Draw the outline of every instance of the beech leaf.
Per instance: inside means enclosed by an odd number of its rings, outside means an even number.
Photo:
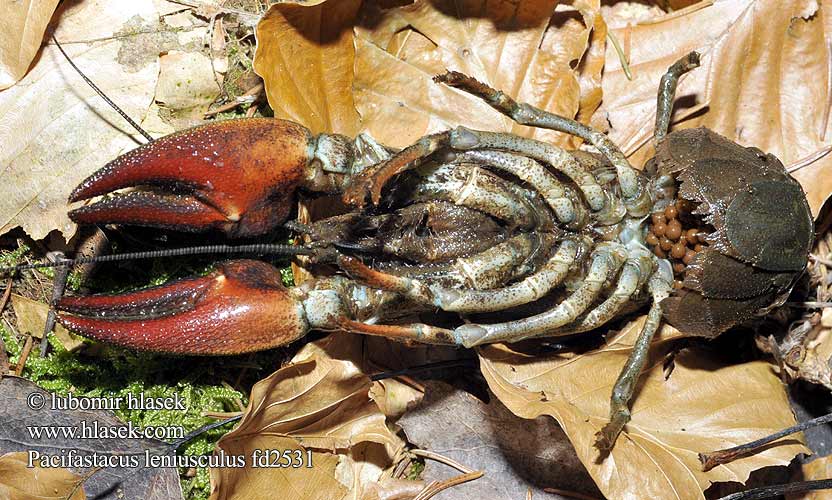
[[[307,344],[293,359],[291,363],[256,384],[252,390],[249,404],[239,425],[219,440],[216,453],[247,456],[245,468],[214,468],[210,470],[214,499],[229,498],[232,494],[259,499],[264,490],[290,485],[295,499],[339,499],[348,493],[350,486],[357,487],[365,481],[345,485],[337,480],[335,470],[342,458],[349,459],[353,470],[350,478],[361,476],[361,469],[365,468],[364,456],[369,453],[376,464],[373,481],[377,480],[383,470],[377,464],[389,464],[404,443],[387,426],[385,417],[369,394],[371,382],[359,367],[362,345],[358,336],[333,335],[314,343]],[[255,467],[250,459],[254,450],[288,450],[312,451],[312,467],[289,468]]]
[[[697,454],[739,445],[795,424],[785,389],[769,363],[758,361],[735,365],[723,364],[704,349],[686,349],[675,357],[675,367],[667,380],[661,367],[679,332],[666,325],[652,346],[647,367],[641,375],[631,408],[633,417],[608,456],[603,458],[594,446],[595,434],[607,421],[612,387],[631,350],[643,322],[643,318],[630,323],[602,348],[582,354],[522,354],[505,345],[491,345],[480,349],[481,369],[491,389],[512,412],[526,419],[550,414],[560,423],[595,482],[607,498],[700,499],[712,482],[730,481],[745,482],[752,470],[767,466],[788,464],[795,454],[809,452],[797,437],[788,438],[757,454],[702,473]]]
[[[137,135],[76,73],[54,45],[47,43],[29,72],[17,85],[0,92],[0,163],[5,183],[15,189],[6,189],[0,199],[0,235],[20,225],[33,239],[41,239],[56,228],[68,239],[75,232],[75,226],[67,217],[67,198],[72,188],[119,153],[138,144],[131,136]],[[135,25],[157,18],[153,0],[114,3],[103,0],[90,0],[83,2],[66,2],[57,10],[55,35],[75,64],[89,75],[106,94],[123,108],[128,115],[140,121],[151,103],[158,71],[158,51],[149,58],[143,58],[151,44],[142,44],[140,37],[151,38],[157,35],[114,36],[119,30],[136,29]]]
[[[3,23],[4,29],[0,30],[0,90],[8,88],[22,78],[30,66],[41,44],[46,27],[58,3],[58,0],[21,0],[23,1],[4,2]]]
[[[512,132],[565,145],[576,145],[575,138],[563,134],[517,125],[476,98],[432,81],[433,77],[448,70],[458,70],[468,74],[523,101],[559,114],[589,120],[600,101],[600,83],[606,27],[599,13],[599,0],[577,0],[570,8],[552,0],[517,2],[508,0],[465,2],[450,0],[422,0],[390,9],[380,9],[374,3],[351,0],[307,7],[291,4],[275,4],[257,26],[258,44],[254,68],[263,77],[269,101],[277,116],[298,121],[316,132],[335,132],[353,136],[362,129],[384,144],[402,148],[423,135],[462,124],[479,129]]]
[[[83,478],[64,468],[57,467],[49,468],[44,468],[36,463],[29,467],[29,454],[25,452],[12,452],[0,456],[0,498],[20,500],[82,500],[86,498],[83,487],[79,485]]]
[[[683,16],[672,14],[613,30],[614,35],[626,49],[633,80],[626,79],[619,57],[608,46],[603,84],[604,100],[601,110],[607,114],[611,125],[610,136],[626,153],[635,155],[633,162],[640,165],[647,156],[655,118],[656,92],[660,78],[670,64],[693,49],[703,55],[701,67],[682,77],[677,93],[676,120],[681,120],[699,105],[708,105],[674,127],[679,128],[705,126],[742,145],[755,147],[774,154],[786,165],[796,169],[793,174],[803,186],[815,216],[832,189],[832,122],[830,118],[832,93],[832,4],[815,0],[722,0]]]

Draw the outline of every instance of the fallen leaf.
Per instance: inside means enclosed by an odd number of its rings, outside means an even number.
[[[450,69],[464,72],[517,98],[556,113],[588,120],[599,103],[605,27],[597,0],[574,1],[575,8],[557,5],[557,1],[519,2],[504,1],[465,3],[419,0],[411,4],[381,11],[374,3],[353,1],[329,2],[312,7],[280,4],[272,7],[258,26],[258,48],[255,58],[255,69],[263,77],[269,101],[278,116],[298,121],[316,132],[327,131],[353,135],[359,130],[366,130],[378,140],[393,147],[404,147],[423,135],[463,124],[474,128],[512,132],[565,145],[575,145],[575,138],[554,132],[520,126],[476,98],[432,81],[433,76]]]
[[[47,41],[29,72],[19,84],[0,92],[0,141],[5,147],[0,152],[0,164],[9,187],[0,199],[0,234],[20,225],[33,239],[40,239],[57,229],[67,240],[75,233],[75,226],[67,217],[67,198],[71,190],[87,176],[121,153],[144,142],[134,130],[81,79],[51,41]],[[163,13],[169,13],[170,5],[166,0],[142,0],[115,4],[101,0],[62,3],[54,16],[55,34],[74,63],[132,118],[150,132],[161,136],[174,129],[160,120],[158,104],[152,109],[159,70],[160,53],[173,53],[163,77],[174,74],[179,92],[189,91],[187,101],[172,92],[163,92],[166,102],[188,109],[191,115],[199,115],[208,101],[218,94],[217,84],[208,59],[201,54],[208,26],[173,27],[163,22]],[[168,69],[186,67],[191,74],[184,77]],[[222,59],[215,57],[214,69],[220,72]],[[177,123],[178,128],[196,122],[190,120]],[[185,8],[177,4],[176,9],[181,13]]]
[[[0,90],[8,88],[21,79],[29,68],[40,47],[46,27],[58,3],[58,0],[24,0],[22,1],[4,2],[4,11],[2,19],[0,33]]]
[[[136,134],[80,77],[51,43],[47,43],[29,72],[18,84],[0,93],[0,163],[6,185],[15,189],[5,189],[0,199],[0,234],[20,225],[34,239],[41,239],[56,228],[68,239],[75,231],[74,225],[67,217],[67,198],[70,190],[92,172],[124,150],[138,144],[131,136]],[[135,42],[153,35],[114,37],[116,31],[122,30],[133,19],[152,19],[155,15],[153,0],[114,3],[101,0],[90,0],[83,2],[65,2],[56,12],[56,36],[74,62],[112,99],[132,117],[141,119],[151,102],[158,70],[158,50],[150,59],[133,60],[139,46]]]
[[[419,406],[405,414],[398,422],[411,442],[419,448],[440,454],[474,470],[481,470],[485,473],[480,479],[453,487],[452,492],[455,499],[506,498],[523,498],[530,490],[535,498],[563,498],[543,491],[545,487],[556,488],[598,497],[599,493],[562,430],[550,419],[544,417],[528,420],[516,417],[495,397],[487,404],[445,383],[426,382],[426,396]],[[423,475],[425,481],[444,480],[459,475],[459,471],[428,459]]]
[[[30,465],[28,453],[22,452],[12,452],[0,456],[0,498],[20,500],[47,500],[51,499],[74,500],[84,500],[86,496],[82,485],[79,485],[83,478],[64,468],[44,468],[36,463]]]
[[[555,132],[518,125],[479,99],[432,81],[433,76],[449,70],[460,71],[510,95],[516,99],[564,116],[578,116],[581,99],[581,87],[575,69],[584,56],[593,26],[605,29],[598,12],[598,2],[574,2],[578,10],[564,8],[555,1],[515,2],[504,0],[489,2],[458,3],[451,0],[431,1],[421,0],[409,5],[381,13],[378,21],[373,19],[372,29],[356,28],[355,99],[364,125],[371,135],[382,143],[401,148],[412,143],[420,136],[445,130],[461,124],[478,129],[510,132],[562,145],[574,145],[573,138]],[[583,63],[599,77],[604,54],[593,53],[592,61]],[[590,115],[599,102],[589,99],[590,110],[581,114]],[[584,96],[591,95],[590,89],[584,89]],[[603,46],[603,34],[599,43]]]
[[[49,309],[49,305],[20,296],[16,294],[11,294],[11,300],[12,304],[18,324],[18,330],[24,333],[28,333],[37,338],[42,338],[43,333]],[[84,345],[83,338],[68,331],[61,325],[56,323],[53,333],[67,351],[75,351]]]
[[[400,479],[386,478],[381,481],[370,485],[367,490],[362,500],[411,500],[422,491],[425,485],[423,481]]]
[[[516,352],[506,345],[492,345],[480,349],[482,371],[491,389],[512,412],[526,419],[550,414],[560,423],[596,484],[608,498],[699,499],[711,483],[725,481],[745,482],[752,470],[767,466],[788,464],[794,454],[809,452],[796,438],[787,438],[779,445],[704,473],[697,457],[698,453],[731,447],[763,437],[795,423],[785,390],[770,364],[760,361],[731,365],[722,363],[704,349],[687,349],[676,355],[674,371],[666,381],[662,367],[664,356],[671,350],[678,332],[668,326],[663,327],[651,348],[650,358],[641,376],[634,400],[631,404],[632,418],[609,455],[599,463],[598,450],[594,448],[595,433],[607,422],[612,387],[631,350],[643,322],[643,317],[627,325],[602,348],[582,354],[527,355]]]
[[[0,381],[0,440],[0,454],[15,452],[32,453],[36,452],[53,460],[66,460],[72,473],[84,476],[96,468],[81,461],[98,464],[101,459],[114,459],[116,466],[101,468],[84,481],[84,490],[88,497],[100,500],[119,500],[125,498],[141,498],[151,500],[182,499],[177,468],[159,468],[145,467],[145,454],[152,456],[169,455],[169,444],[157,440],[115,437],[127,431],[127,425],[107,410],[63,410],[52,407],[52,395],[29,381],[18,377],[4,376]],[[108,436],[85,440],[80,434],[82,425],[109,429]],[[35,437],[29,433],[32,426],[58,430],[55,435]],[[61,428],[74,429],[78,437],[65,437]],[[0,472],[0,483],[7,476]]]
[[[211,468],[212,498],[219,499],[248,494],[264,491],[265,485],[272,489],[288,484],[293,486],[293,498],[340,499],[364,482],[376,480],[404,444],[387,425],[385,416],[369,395],[371,382],[359,366],[362,354],[360,337],[336,334],[306,345],[289,364],[255,385],[252,390],[249,404],[238,427],[221,438],[216,448],[229,455],[243,455],[247,457],[246,468]],[[254,450],[285,450],[311,450],[312,467],[288,468],[255,468],[250,459]],[[340,477],[363,478],[363,482],[343,484],[336,479],[336,465],[349,458],[350,475],[341,471]],[[375,460],[364,460],[368,452]],[[372,462],[376,463],[375,469],[367,465]],[[366,467],[369,477],[361,473]]]
[[[604,101],[601,110],[607,114],[611,127],[609,135],[639,165],[648,157],[655,118],[656,94],[660,78],[669,65],[693,49],[703,55],[702,66],[682,78],[677,92],[676,129],[705,126],[743,145],[756,147],[776,155],[786,166],[806,160],[807,164],[793,173],[803,186],[815,216],[832,189],[832,155],[827,148],[832,140],[830,110],[832,99],[832,2],[812,0],[724,0],[682,16],[673,14],[613,30],[614,35],[626,49],[633,78],[628,80],[612,47],[608,46],[603,85]],[[708,107],[687,118],[693,106],[706,103]]]
[[[272,6],[256,27],[257,45],[254,60],[254,70],[263,78],[269,103],[277,117],[290,119],[309,127],[314,133],[333,132],[354,136],[361,129],[352,94],[354,49],[351,28],[362,0],[340,0],[327,2],[309,2],[302,5],[280,3]]]

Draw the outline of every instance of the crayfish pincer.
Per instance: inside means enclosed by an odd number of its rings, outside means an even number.
[[[264,235],[283,223],[308,241],[296,251],[309,255],[317,276],[293,288],[283,288],[277,268],[255,260],[228,260],[207,276],[182,280],[127,294],[63,298],[57,305],[61,323],[78,333],[123,346],[182,354],[232,354],[284,345],[317,328],[383,336],[394,340],[472,347],[488,343],[567,335],[593,330],[649,301],[650,308],[640,336],[613,390],[610,422],[599,434],[598,447],[610,448],[630,417],[628,406],[652,339],[663,318],[690,334],[710,337],[782,303],[805,266],[813,235],[811,214],[803,192],[775,157],[735,144],[705,129],[667,133],[677,78],[698,65],[698,54],[692,53],[670,67],[660,86],[656,131],[657,154],[644,173],[633,168],[617,146],[598,130],[522,103],[463,74],[448,72],[435,81],[474,95],[521,124],[561,131],[580,137],[598,152],[571,151],[511,134],[458,128],[423,137],[402,151],[391,150],[362,135],[354,140],[338,135],[314,135],[303,126],[283,120],[253,119],[213,123],[155,140],[111,162],[75,190],[73,202],[129,187],[140,189],[73,210],[70,216],[79,223],[119,223],[192,231],[219,231],[230,237]],[[309,224],[286,222],[298,192],[341,194],[347,211]]]

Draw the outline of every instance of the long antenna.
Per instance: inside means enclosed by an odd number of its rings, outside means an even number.
[[[155,139],[132,119],[116,104],[106,95],[80,70],[66,53],[53,34],[52,39],[55,44],[74,70],[80,75],[89,86],[97,92],[100,97],[134,128],[149,141],[153,141]]]
[[[312,255],[316,251],[308,247],[283,244],[254,244],[233,246],[221,244],[147,251],[88,257],[79,257],[72,259],[63,259],[52,262],[19,265],[10,267],[0,267],[0,274],[35,269],[56,267],[73,266],[81,264],[167,257],[212,254],[249,253],[268,255]]]

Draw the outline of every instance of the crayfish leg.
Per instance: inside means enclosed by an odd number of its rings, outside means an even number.
[[[603,451],[611,449],[626,424],[630,421],[631,415],[629,403],[633,396],[639,376],[648,358],[650,345],[661,323],[662,317],[661,301],[669,295],[671,290],[672,274],[661,266],[650,276],[649,285],[653,301],[644,324],[627,361],[614,384],[611,397],[610,412],[610,421],[596,435],[596,448]]]
[[[337,322],[339,328],[347,332],[384,337],[406,343],[412,343],[444,345],[461,345],[451,330],[420,323],[416,323],[401,325],[370,324],[348,319],[343,319]]]

